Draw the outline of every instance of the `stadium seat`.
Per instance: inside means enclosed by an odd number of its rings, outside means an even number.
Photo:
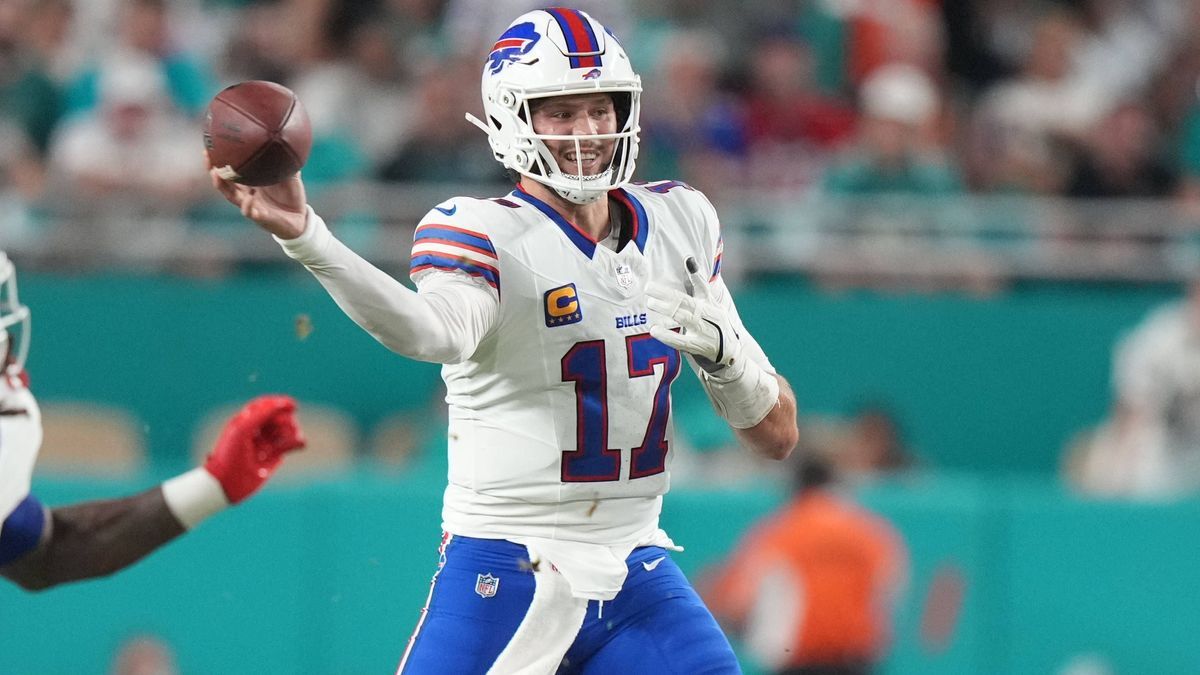
[[[354,462],[359,440],[357,425],[351,416],[344,411],[330,406],[301,401],[298,405],[297,416],[308,444],[304,449],[289,456],[279,470],[277,477],[286,479],[290,477],[311,477],[317,473],[349,468]],[[240,407],[240,403],[222,406],[210,412],[198,425],[193,435],[192,454],[193,460],[200,463],[213,446],[220,432],[231,415]]]
[[[843,417],[828,415],[800,415],[801,439],[800,443],[806,451],[813,452],[828,460],[835,460],[837,455],[845,452],[847,447],[852,441],[853,424],[851,419]]]
[[[401,469],[409,467],[416,459],[428,430],[422,427],[422,416],[414,411],[399,411],[386,416],[375,425],[367,445],[371,457],[388,468]]]
[[[143,468],[146,458],[146,447],[141,424],[132,414],[121,408],[96,403],[48,401],[41,404],[44,435],[37,466],[39,473],[79,474],[117,476],[133,473]]]

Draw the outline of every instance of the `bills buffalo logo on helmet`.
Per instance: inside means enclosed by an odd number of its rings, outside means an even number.
[[[536,30],[532,22],[525,22],[511,27],[496,41],[489,56],[489,68],[492,75],[498,74],[507,64],[517,62],[535,46],[541,36]]]

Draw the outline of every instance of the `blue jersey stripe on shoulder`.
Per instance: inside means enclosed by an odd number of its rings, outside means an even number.
[[[41,503],[31,495],[27,495],[14,509],[0,526],[0,567],[23,557],[36,548],[40,542],[45,524],[45,511]]]
[[[485,236],[456,227],[438,224],[420,226],[414,234],[414,241],[425,239],[439,239],[466,244],[485,251],[495,256],[496,252],[489,238]]]
[[[429,267],[444,269],[461,270],[473,275],[481,277],[498,290],[500,281],[499,270],[465,260],[430,254],[424,254],[413,258],[410,262],[410,273]]]

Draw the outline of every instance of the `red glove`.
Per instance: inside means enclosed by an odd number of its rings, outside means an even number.
[[[229,502],[235,505],[258,490],[271,476],[282,460],[283,454],[304,447],[305,440],[295,418],[296,402],[289,396],[269,395],[255,398],[240,409],[226,424],[212,452],[207,456],[204,467],[220,484]]]

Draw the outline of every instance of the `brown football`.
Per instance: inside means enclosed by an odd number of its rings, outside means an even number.
[[[256,80],[238,83],[223,90],[214,97],[207,110],[204,123],[204,141],[211,163],[225,179],[252,186],[264,186],[278,183],[300,170],[308,158],[312,143],[312,130],[307,114],[292,90],[276,83]]]

